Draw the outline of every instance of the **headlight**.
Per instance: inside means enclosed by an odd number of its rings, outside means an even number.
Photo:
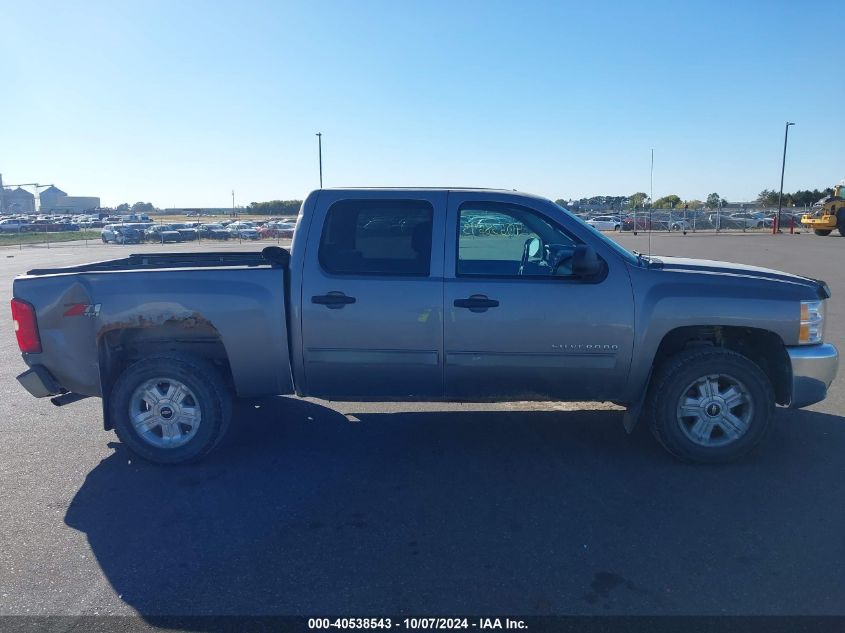
[[[802,301],[800,305],[800,321],[799,344],[813,344],[822,343],[824,336],[824,301]]]

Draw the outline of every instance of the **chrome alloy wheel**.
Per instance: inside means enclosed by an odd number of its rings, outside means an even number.
[[[144,382],[133,392],[129,405],[129,416],[133,426],[139,437],[148,443],[159,448],[176,448],[184,445],[194,437],[201,423],[201,409],[195,395],[185,384],[170,378],[157,377]]]
[[[701,377],[692,382],[684,391],[678,402],[677,411],[677,420],[682,431],[693,443],[707,447],[716,447],[728,445],[736,441],[746,433],[751,423],[753,412],[753,405],[747,388],[738,380],[728,375],[715,374]]]

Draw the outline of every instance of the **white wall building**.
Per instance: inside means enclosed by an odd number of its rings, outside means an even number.
[[[88,196],[71,196],[65,195],[57,198],[54,206],[48,209],[44,207],[43,198],[41,208],[42,212],[82,213],[96,209],[100,207],[100,198]]]

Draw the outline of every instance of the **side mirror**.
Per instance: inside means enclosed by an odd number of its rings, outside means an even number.
[[[541,247],[541,243],[540,239],[535,237],[528,240],[527,245],[526,243],[527,249],[528,257],[532,258],[537,256],[540,251]]]
[[[591,278],[600,275],[604,270],[604,264],[592,247],[587,245],[576,245],[572,257],[572,271],[573,275],[585,278]]]

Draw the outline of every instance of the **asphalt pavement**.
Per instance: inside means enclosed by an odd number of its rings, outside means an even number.
[[[828,400],[803,411],[780,411],[764,444],[742,462],[714,467],[684,465],[668,456],[642,427],[629,437],[622,429],[621,412],[611,407],[569,410],[571,405],[465,405],[328,403],[279,397],[237,403],[231,435],[211,458],[197,466],[162,468],[130,458],[112,432],[103,432],[98,400],[87,400],[60,408],[28,396],[13,378],[23,369],[8,316],[0,319],[0,529],[0,614],[141,614],[431,615],[662,614],[845,614],[845,505],[842,501],[845,445],[845,385],[839,377]],[[845,239],[836,236],[700,235],[652,236],[650,251],[768,266],[828,280],[833,293],[828,312],[827,339],[845,349]],[[0,248],[3,299],[10,299],[12,277],[34,266],[71,264],[123,254],[134,247],[92,246]],[[647,252],[647,235],[618,237],[624,246]]]

